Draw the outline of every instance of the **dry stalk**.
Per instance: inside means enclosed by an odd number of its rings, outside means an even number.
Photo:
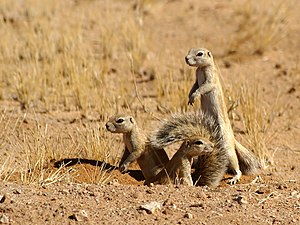
[[[135,76],[134,69],[134,63],[133,58],[131,53],[128,53],[129,61],[130,59],[131,68],[132,72],[131,72],[133,80],[135,91],[136,96],[142,107],[145,113],[146,111],[146,113],[149,112],[146,107],[142,100],[142,99],[138,91],[138,89]]]

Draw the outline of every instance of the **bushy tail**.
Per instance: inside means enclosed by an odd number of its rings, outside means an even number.
[[[182,141],[197,135],[211,140],[217,138],[216,126],[214,121],[211,117],[200,112],[187,112],[185,113],[180,113],[174,114],[169,118],[161,121],[161,123],[157,131],[150,135],[150,144],[156,148],[162,148],[177,142]]]
[[[236,140],[235,141],[235,145],[236,153],[238,158],[240,169],[243,174],[254,174],[258,172],[258,170],[262,168],[261,164],[255,155]]]
[[[201,112],[185,112],[187,113],[174,114],[169,118],[162,121],[157,131],[150,135],[150,143],[157,148],[162,148],[177,142],[188,139],[194,136],[200,136],[209,139],[214,145],[214,151],[210,154],[205,156],[199,157],[195,172],[193,174],[193,180],[196,185],[207,185],[211,187],[218,186],[226,171],[228,166],[228,157],[226,147],[227,146],[221,145],[222,138],[218,131],[217,126],[211,117]]]
[[[224,175],[227,169],[229,163],[229,159],[227,153],[226,147],[225,146],[220,144],[222,142],[218,141],[217,142],[214,149],[214,150],[211,154],[204,156],[198,157],[198,160],[195,171],[192,175],[195,185],[200,186],[204,186],[206,185],[210,187],[214,187],[218,186]]]

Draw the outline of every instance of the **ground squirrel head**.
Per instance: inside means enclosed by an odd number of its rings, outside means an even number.
[[[181,149],[185,152],[185,154],[191,157],[205,155],[210,153],[213,151],[214,147],[213,143],[203,137],[195,136],[188,139],[183,142],[180,148]]]
[[[131,116],[117,115],[119,116],[114,116],[110,118],[108,122],[106,124],[106,129],[111,132],[114,133],[126,133],[132,131],[132,130],[136,125],[136,123],[133,117]]]
[[[204,48],[197,48],[193,49],[190,49],[188,53],[185,58],[186,63],[191,66],[198,67],[205,67],[211,65],[212,65],[213,59],[213,57],[210,51]]]

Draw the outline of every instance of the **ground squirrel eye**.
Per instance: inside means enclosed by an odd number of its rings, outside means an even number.
[[[194,142],[196,145],[203,145],[203,142],[200,140],[198,140]]]
[[[115,122],[120,123],[124,122],[124,119],[122,118],[120,118]]]
[[[205,54],[201,51],[197,53],[196,56],[200,57],[204,55]]]

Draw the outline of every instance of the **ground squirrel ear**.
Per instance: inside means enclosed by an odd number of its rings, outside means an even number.
[[[134,120],[133,117],[131,117],[129,118],[131,123],[134,124]]]
[[[211,53],[208,51],[207,53],[209,57],[211,57]]]
[[[186,140],[186,146],[189,147],[190,147],[190,141],[188,140]]]

